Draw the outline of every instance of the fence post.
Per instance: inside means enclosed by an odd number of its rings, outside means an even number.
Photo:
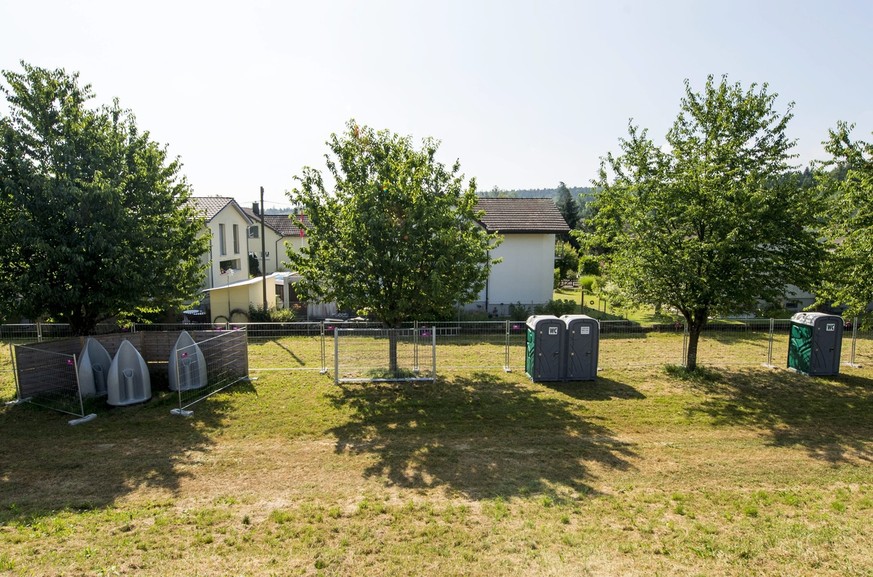
[[[436,336],[436,327],[435,324],[432,328],[431,336],[432,342],[432,378],[435,382],[436,378],[436,363],[437,359],[436,344],[437,341]]]
[[[687,322],[683,322],[683,342],[682,355],[681,359],[680,366],[687,367],[687,357],[688,339],[689,335]]]
[[[772,364],[772,355],[774,335],[775,319],[770,317],[769,334],[768,352],[767,363],[763,365],[769,368],[774,368]]]
[[[338,344],[339,337],[339,333],[340,329],[338,327],[334,327],[334,380],[336,385],[340,384],[339,383],[339,358],[338,354],[339,342]]]
[[[856,315],[853,320],[853,324],[852,341],[851,349],[850,366],[857,368],[858,366],[855,361],[856,361],[856,348],[858,328],[858,323],[859,319]]]
[[[328,371],[326,364],[326,351],[325,332],[324,321],[320,321],[320,336],[321,358],[321,367],[320,374],[326,374]]]
[[[413,323],[413,372],[417,374],[420,370],[419,363],[419,324],[416,319]]]
[[[37,321],[36,323],[37,335],[37,343],[41,343],[43,339],[42,336],[42,326],[41,322]]]
[[[504,371],[508,373],[511,372],[511,368],[509,364],[510,360],[510,320],[505,320],[505,340],[504,363]]]

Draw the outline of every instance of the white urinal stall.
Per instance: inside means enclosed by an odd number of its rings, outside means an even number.
[[[78,375],[80,391],[83,397],[102,396],[107,395],[107,378],[112,362],[112,358],[102,344],[95,339],[88,337],[78,359]]]
[[[187,331],[182,331],[177,340],[170,354],[168,364],[170,390],[183,391],[201,388],[207,384],[207,370],[205,358],[200,348]]]
[[[114,406],[124,406],[144,402],[150,399],[152,395],[151,390],[150,376],[146,362],[138,351],[128,340],[124,340],[116,353],[109,369],[107,380],[107,403]]]

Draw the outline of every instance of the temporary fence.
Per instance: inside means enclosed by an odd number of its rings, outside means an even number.
[[[158,331],[246,329],[248,371],[254,374],[271,371],[307,371],[323,373],[337,372],[334,335],[348,330],[381,329],[379,323],[329,321],[307,322],[202,324],[192,323],[166,324],[136,324],[125,328],[132,333]],[[522,371],[524,366],[526,324],[522,321],[492,321],[407,322],[402,328],[413,332],[429,326],[435,343],[436,362],[441,371]],[[698,363],[715,367],[760,366],[786,367],[790,319],[712,319],[704,328],[698,344]],[[629,321],[600,321],[599,368],[603,370],[641,368],[668,364],[683,365],[686,361],[689,334],[682,322],[672,322],[644,325]],[[846,323],[841,360],[846,367],[873,363],[873,331],[859,326],[857,319]],[[357,352],[341,347],[339,359],[342,371],[362,373],[383,362],[388,352],[370,347],[373,339],[345,339],[349,346],[359,343],[361,350]],[[68,325],[41,324],[1,325],[0,334],[5,342],[35,343],[69,334]],[[9,363],[0,358],[0,386],[10,370]],[[180,408],[187,404],[183,399]]]
[[[16,403],[28,403],[57,411],[76,417],[71,424],[86,418],[84,405],[78,381],[78,369],[75,355],[61,353],[32,346],[14,345],[11,356],[16,387],[17,397]]]
[[[433,381],[436,376],[436,338],[437,331],[435,327],[415,327],[409,328],[352,328],[334,327],[333,332],[334,383],[369,382]]]
[[[175,361],[171,366],[175,373],[175,382],[177,386],[178,408],[172,410],[173,413],[188,416],[192,413],[190,409],[193,405],[237,383],[249,380],[247,332],[243,327],[203,338],[210,333],[194,332],[194,344],[174,349]],[[199,371],[203,371],[200,379]]]

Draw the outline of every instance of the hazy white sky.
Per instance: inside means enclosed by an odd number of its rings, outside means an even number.
[[[196,195],[229,195],[246,204],[257,199],[259,185],[266,188],[267,207],[287,204],[286,195],[304,164],[324,169],[325,140],[350,118],[377,129],[442,140],[441,160],[448,164],[459,158],[464,174],[477,177],[479,189],[554,187],[561,180],[572,186],[588,186],[604,153],[616,150],[631,118],[659,142],[676,116],[686,77],[700,91],[708,74],[727,74],[730,81],[768,83],[781,111],[796,102],[789,133],[798,140],[799,165],[824,156],[820,143],[839,119],[857,124],[855,136],[868,141],[873,130],[873,86],[870,63],[873,52],[873,1],[623,1],[340,1],[272,2],[265,0],[196,2],[155,0],[147,2],[1,0],[0,69],[20,70],[20,59],[41,67],[78,71],[102,102],[116,97],[136,114],[139,126],[181,158]]]

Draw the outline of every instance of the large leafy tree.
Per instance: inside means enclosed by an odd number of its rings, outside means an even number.
[[[818,167],[817,178],[824,196],[827,200],[827,234],[832,243],[821,284],[815,291],[819,302],[847,306],[846,314],[851,316],[864,314],[873,298],[873,144],[851,138],[852,126],[842,122],[830,132],[824,148],[832,157]]]
[[[203,278],[199,259],[207,245],[197,236],[203,223],[187,204],[191,188],[180,174],[181,162],[168,159],[166,149],[151,141],[148,132],[139,132],[132,112],[120,108],[117,99],[110,106],[88,107],[93,95],[90,85],[80,85],[78,75],[61,70],[48,70],[22,63],[23,72],[4,71],[2,91],[8,102],[8,114],[0,117],[0,278],[1,316],[49,317],[69,324],[76,334],[91,334],[99,321],[115,316],[171,307],[192,296]]]
[[[687,80],[677,119],[667,134],[665,147],[656,145],[644,131],[630,125],[628,139],[621,139],[621,154],[602,159],[590,244],[598,245],[606,256],[608,277],[630,303],[672,306],[684,316],[689,332],[687,368],[696,369],[699,336],[710,316],[753,309],[759,299],[775,299],[789,283],[807,287],[816,278],[823,252],[815,227],[816,202],[814,196],[784,175],[791,167],[793,141],[785,135],[792,105],[783,115],[774,109],[775,94],[768,93],[767,85],[745,88],[709,77],[702,93],[693,92]]]
[[[304,276],[296,287],[303,298],[337,302],[340,307],[365,311],[389,327],[397,327],[404,321],[445,317],[459,304],[473,300],[484,287],[490,269],[489,251],[495,244],[495,238],[475,222],[476,187],[472,178],[466,186],[457,161],[450,169],[435,160],[439,142],[425,138],[420,149],[414,147],[410,138],[358,125],[352,119],[343,135],[332,134],[328,141],[327,167],[334,189],[328,193],[320,171],[306,166],[297,178],[298,185],[290,194],[293,201],[301,203],[310,218],[306,233],[309,244],[298,253],[288,252],[292,267]],[[392,345],[391,370],[396,370],[396,349]]]

